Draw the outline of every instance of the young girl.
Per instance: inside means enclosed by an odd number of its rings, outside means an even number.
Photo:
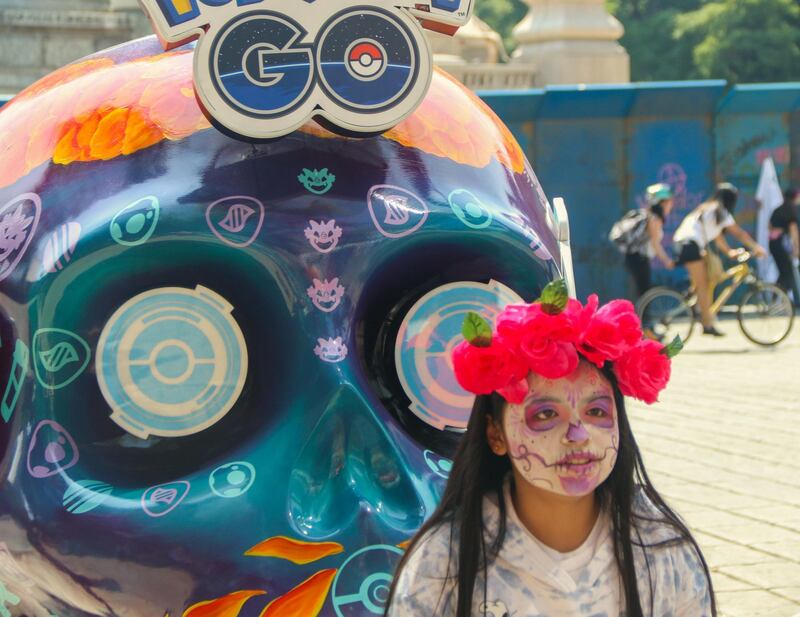
[[[465,340],[452,353],[458,383],[477,395],[466,433],[461,441],[441,504],[412,541],[400,563],[387,604],[387,617],[569,617],[573,616],[698,617],[717,615],[708,568],[688,528],[661,498],[649,480],[625,412],[624,394],[652,404],[670,377],[670,359],[680,348],[679,340],[667,346],[644,339],[632,304],[618,299],[598,309],[597,296],[590,297],[586,305],[567,299],[563,282],[548,285],[539,301],[529,305],[510,305],[498,316],[495,334],[477,314],[469,314],[464,326]]]

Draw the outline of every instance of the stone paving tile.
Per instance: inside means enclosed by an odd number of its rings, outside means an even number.
[[[800,479],[792,462],[800,442],[800,318],[788,340],[775,349],[762,349],[748,342],[739,332],[735,321],[720,322],[727,336],[719,341],[695,335],[674,363],[671,386],[655,406],[630,403],[631,422],[649,474],[658,490],[687,522],[703,551],[712,573],[721,617],[800,617]]]
[[[718,594],[718,605],[721,615],[725,617],[795,617],[798,607],[797,603],[767,591],[757,590],[724,591]]]

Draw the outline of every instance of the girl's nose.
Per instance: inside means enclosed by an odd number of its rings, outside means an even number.
[[[565,443],[578,443],[586,441],[589,439],[589,435],[580,420],[576,423],[570,423],[564,439]]]

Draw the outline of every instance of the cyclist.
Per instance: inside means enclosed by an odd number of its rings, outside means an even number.
[[[706,262],[706,256],[710,248],[710,243],[714,242],[722,252],[733,259],[739,252],[730,248],[724,236],[728,233],[749,248],[756,257],[764,257],[766,253],[747,232],[737,225],[733,216],[738,197],[738,189],[730,183],[720,183],[710,199],[701,204],[685,217],[674,235],[675,253],[678,257],[676,261],[678,265],[685,265],[689,273],[692,285],[697,297],[704,334],[718,337],[724,335],[715,327],[711,311],[712,297]]]
[[[642,236],[639,242],[631,243],[625,254],[625,265],[635,282],[638,298],[652,287],[651,274],[651,260],[657,256],[667,269],[673,269],[675,264],[662,245],[663,235],[663,227],[666,217],[670,214],[673,204],[673,194],[669,185],[662,183],[649,186],[646,190],[647,212],[646,226],[642,230]]]
[[[776,284],[786,292],[794,290],[795,286],[795,276],[794,269],[800,256],[800,235],[798,231],[797,207],[800,203],[800,194],[795,188],[790,188],[785,191],[783,204],[774,211],[770,219],[769,232],[769,246],[770,252],[779,270],[779,274]],[[795,304],[800,304],[800,299],[795,291]]]

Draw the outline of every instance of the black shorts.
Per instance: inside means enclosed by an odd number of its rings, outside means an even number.
[[[689,263],[703,260],[699,245],[694,240],[688,240],[688,241],[676,243],[674,248],[678,256],[675,264],[682,265]]]

